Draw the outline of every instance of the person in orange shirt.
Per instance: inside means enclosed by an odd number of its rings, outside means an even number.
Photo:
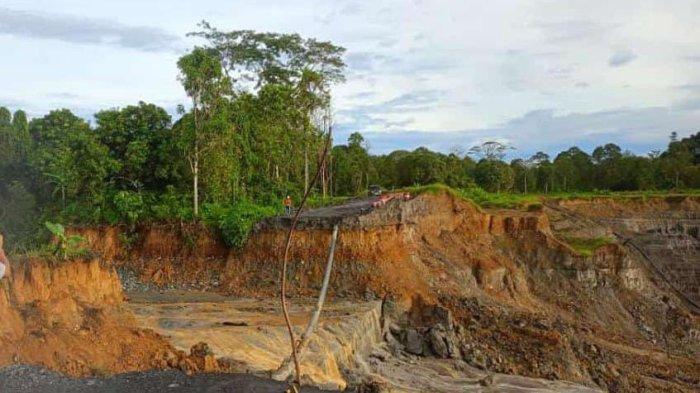
[[[285,214],[289,216],[290,215],[292,214],[292,210],[293,204],[291,197],[289,195],[284,199],[283,203],[285,207]]]

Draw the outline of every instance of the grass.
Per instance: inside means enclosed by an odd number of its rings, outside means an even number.
[[[410,187],[398,190],[408,192],[414,195],[426,194],[437,195],[444,193],[456,197],[471,201],[480,207],[487,208],[496,208],[515,209],[530,208],[530,206],[541,206],[539,195],[530,194],[490,193],[478,187],[463,189],[454,189],[446,185],[437,183],[432,185]]]
[[[606,237],[588,238],[568,237],[564,237],[565,242],[575,250],[579,253],[587,257],[589,257],[599,248],[606,245],[614,243],[614,241]]]
[[[546,195],[547,198],[568,200],[573,199],[590,199],[601,198],[624,199],[636,199],[659,198],[694,196],[700,196],[700,189],[688,189],[686,190],[654,190],[632,191],[615,191],[617,192],[603,190],[599,191],[575,192],[558,192]]]
[[[523,209],[534,210],[533,206],[537,206],[541,207],[541,196],[533,194],[492,193],[476,187],[474,188],[460,190],[460,194],[463,198],[468,199],[480,206],[486,208]]]
[[[672,198],[690,196],[700,196],[700,189],[692,189],[680,191],[636,191],[622,192],[600,191],[578,192],[559,192],[547,194],[492,193],[477,187],[462,189],[454,189],[446,185],[437,183],[431,185],[411,187],[399,190],[410,192],[415,195],[426,193],[434,195],[443,193],[469,200],[483,208],[520,209],[531,211],[541,211],[543,201],[547,199],[559,199],[564,200],[605,198],[623,199]]]

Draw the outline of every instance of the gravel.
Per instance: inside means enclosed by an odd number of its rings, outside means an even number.
[[[240,392],[265,393],[280,393],[285,391],[286,384],[246,374],[200,374],[190,377],[178,371],[152,371],[121,374],[106,378],[89,378],[73,379],[37,366],[19,365],[14,365],[0,369],[0,393],[94,393],[171,392],[175,393],[186,392],[208,392],[236,393]],[[303,388],[302,392],[313,393],[321,391],[313,388]]]

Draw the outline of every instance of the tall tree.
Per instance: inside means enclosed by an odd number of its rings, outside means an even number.
[[[200,161],[203,155],[219,142],[222,131],[222,124],[214,119],[221,119],[214,116],[216,109],[225,106],[223,101],[229,92],[230,84],[228,78],[224,75],[221,63],[217,53],[213,50],[198,47],[188,54],[181,57],[177,62],[180,73],[180,80],[192,103],[192,126],[183,139],[186,152],[193,178],[193,207],[195,216],[199,215],[199,187]]]
[[[487,141],[480,145],[476,145],[470,148],[468,154],[472,155],[489,160],[502,160],[508,150],[512,150],[515,148],[507,144],[496,141]]]
[[[313,150],[321,151],[320,133],[324,132],[324,123],[331,124],[326,114],[330,103],[330,88],[332,84],[344,81],[345,64],[343,60],[345,49],[330,42],[320,41],[310,38],[303,38],[297,34],[285,34],[239,30],[225,32],[213,27],[205,20],[199,24],[201,30],[190,35],[206,38],[213,49],[220,55],[224,68],[236,90],[245,90],[252,85],[253,89],[260,89],[266,85],[278,84],[295,86],[296,94],[293,101],[304,114],[299,123],[294,125],[300,129],[302,138],[299,142],[304,145],[304,190],[308,188],[310,172],[310,155]],[[315,125],[310,120],[314,117],[323,119]],[[312,146],[313,140],[318,142]]]

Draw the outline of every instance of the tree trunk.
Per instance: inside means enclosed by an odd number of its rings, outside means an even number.
[[[193,98],[193,108],[195,133],[194,138],[194,155],[192,164],[193,180],[193,209],[194,217],[198,217],[198,206],[199,202],[198,187],[199,161],[199,139],[198,141],[199,133],[199,116],[197,104],[197,100]]]
[[[332,198],[334,194],[333,173],[333,159],[332,152],[329,156],[329,163],[330,161],[329,170],[329,189],[330,195]]]
[[[196,151],[193,163],[193,194],[194,212],[194,216],[197,218],[198,214],[199,194],[198,189],[199,161],[199,153],[200,152]]]
[[[299,342],[296,347],[297,355],[301,359],[303,349],[307,346],[319,321],[320,317],[325,301],[332,271],[335,251],[339,229],[338,224],[335,224],[333,230],[321,291],[318,298],[316,308]],[[293,358],[291,354],[273,374],[272,378],[279,381],[285,381],[293,371]]]
[[[307,142],[305,147],[304,154],[304,193],[308,193],[309,183],[309,171],[308,150],[308,142]]]
[[[322,168],[322,172],[321,176],[322,176],[321,180],[322,186],[322,197],[325,199],[327,195],[327,181],[326,164],[324,163]]]

